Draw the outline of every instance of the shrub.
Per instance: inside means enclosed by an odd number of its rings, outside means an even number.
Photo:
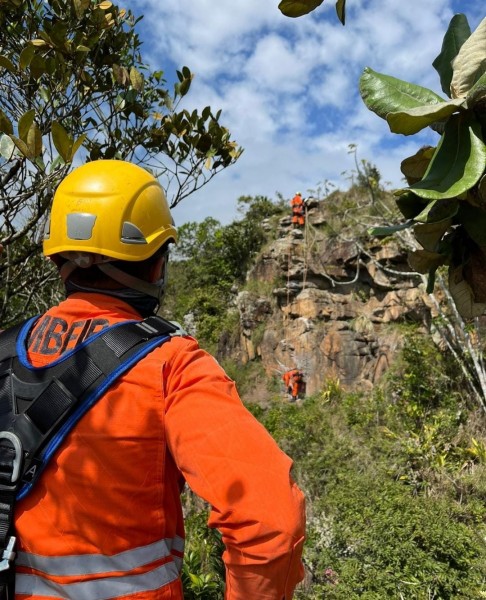
[[[191,501],[191,493],[188,491],[186,506],[185,526],[186,530],[186,545],[182,573],[182,578],[185,600],[222,600],[224,595],[224,577],[225,571],[221,556],[224,548],[219,532],[208,527],[207,523],[208,515],[208,510],[206,506],[197,506],[197,502]]]

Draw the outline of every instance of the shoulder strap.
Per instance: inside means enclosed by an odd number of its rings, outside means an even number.
[[[28,335],[37,318],[31,319],[2,333],[0,337],[0,591],[2,588],[2,573],[9,568],[14,559],[13,512],[15,500],[25,497],[66,435],[112,384],[119,377],[155,348],[179,333],[177,326],[157,316],[152,316],[142,321],[129,321],[106,328],[47,366],[39,368],[33,367],[28,363],[25,343]]]

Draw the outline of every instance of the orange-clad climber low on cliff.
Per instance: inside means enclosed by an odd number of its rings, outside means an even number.
[[[305,390],[305,383],[303,373],[299,369],[295,368],[287,371],[283,374],[282,379],[286,387],[286,390],[291,397],[291,401],[295,401],[300,397],[301,397]]]

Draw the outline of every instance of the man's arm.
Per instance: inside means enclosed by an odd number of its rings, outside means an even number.
[[[292,460],[279,449],[271,436],[243,405],[232,382],[212,357],[198,348],[195,342],[184,340],[174,340],[170,343],[180,345],[180,350],[164,368],[167,440],[173,457],[191,489],[212,506],[208,525],[219,529],[226,548],[223,557],[227,569],[225,600],[289,600],[297,583],[302,579],[304,574],[301,559],[305,529],[304,496],[291,478]]]

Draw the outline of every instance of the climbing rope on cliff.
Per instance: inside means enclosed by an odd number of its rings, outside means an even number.
[[[302,290],[304,290],[306,284],[308,265],[308,254],[307,243],[309,231],[308,213],[307,200],[309,199],[305,199],[304,204],[304,212],[305,216],[304,223],[304,266],[303,273]]]
[[[290,273],[291,255],[292,245],[293,244],[289,243],[288,255],[287,270],[287,280],[286,287],[287,293],[286,304],[287,308],[288,308],[290,301]],[[288,316],[288,313],[284,313],[284,316],[285,320]]]

